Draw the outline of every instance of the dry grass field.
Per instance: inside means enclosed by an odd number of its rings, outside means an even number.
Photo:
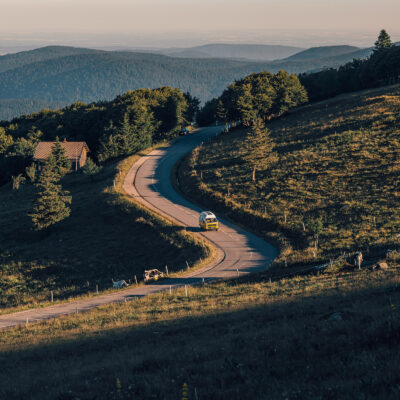
[[[185,161],[179,170],[182,191],[213,209],[250,228],[281,245],[281,261],[286,263],[305,262],[337,256],[341,253],[359,250],[372,255],[400,245],[400,210],[398,206],[400,194],[399,178],[400,174],[400,85],[354,94],[300,108],[281,118],[268,123],[279,160],[268,169],[257,171],[255,183],[251,179],[252,168],[245,160],[249,158],[246,142],[250,140],[246,129],[234,130],[197,149]],[[314,251],[314,232],[311,227],[319,220],[322,225],[317,252]]]
[[[201,258],[206,258],[209,253],[208,247],[185,232],[181,228],[159,218],[129,200],[122,192],[120,180],[137,155],[121,162],[107,165],[93,183],[88,177],[81,174],[71,174],[64,178],[63,186],[72,194],[72,211],[70,217],[56,226],[47,234],[39,233],[32,230],[28,213],[32,206],[34,190],[33,185],[25,185],[19,190],[12,190],[8,185],[0,188],[0,219],[2,223],[0,229],[0,306],[1,312],[44,305],[50,301],[50,292],[53,291],[55,300],[60,301],[95,292],[97,284],[100,292],[112,288],[112,280],[134,280],[135,275],[141,281],[144,269],[155,268],[164,269],[166,264],[171,272],[186,268],[186,261],[193,265]],[[113,178],[122,171],[116,190],[113,189]]]
[[[148,399],[179,400],[183,398],[183,385],[187,383],[190,399],[230,399],[234,400],[251,399],[398,399],[400,394],[399,362],[400,338],[400,301],[398,259],[396,255],[387,271],[327,271],[318,275],[269,280],[268,273],[189,289],[187,298],[184,289],[159,294],[43,323],[2,332],[0,339],[0,399],[82,399]]]

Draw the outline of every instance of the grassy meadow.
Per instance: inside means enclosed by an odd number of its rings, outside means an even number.
[[[317,275],[269,280],[269,273],[197,287],[189,287],[187,298],[184,289],[161,293],[124,303],[109,305],[84,313],[2,332],[0,339],[0,398],[47,399],[151,399],[176,400],[183,399],[183,386],[187,383],[190,400],[211,399],[397,399],[400,393],[399,369],[400,331],[399,319],[400,301],[398,262],[400,258],[397,254],[389,262],[389,269],[384,271],[330,269]]]
[[[305,262],[337,256],[343,252],[361,250],[365,253],[374,254],[398,247],[400,243],[400,210],[398,206],[400,195],[400,86],[398,85],[338,97],[331,100],[302,107],[285,116],[267,123],[279,159],[267,170],[256,171],[256,182],[251,179],[252,167],[245,160],[247,155],[246,142],[248,138],[246,129],[236,129],[198,148],[184,161],[179,170],[181,189],[191,197],[206,204],[211,208],[252,229],[280,246],[282,251],[280,261],[286,263]],[[315,232],[311,227],[319,220],[322,224],[317,252],[314,249]]]
[[[71,192],[72,198],[71,216],[57,225],[49,233],[33,232],[28,214],[32,207],[34,189],[33,185],[23,185],[20,190],[13,190],[7,185],[0,188],[0,219],[2,223],[0,229],[0,312],[10,312],[15,309],[28,308],[46,304],[50,299],[50,291],[54,291],[54,299],[58,301],[95,292],[97,284],[100,292],[112,288],[112,280],[134,280],[135,275],[141,281],[144,269],[155,268],[164,269],[166,264],[171,272],[186,268],[186,260],[192,265],[201,258],[206,258],[210,251],[206,245],[176,226],[148,212],[124,196],[121,189],[123,176],[138,156],[134,156],[119,163],[109,164],[93,181],[81,174],[72,173],[65,177],[62,183],[65,188]],[[117,176],[117,189],[113,190],[113,179]]]

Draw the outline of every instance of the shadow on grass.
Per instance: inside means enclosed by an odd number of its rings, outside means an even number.
[[[175,297],[168,308],[161,308],[159,303],[149,308],[149,303],[133,302],[121,305],[121,312],[109,310],[109,314],[99,318],[95,326],[101,327],[107,321],[128,321],[137,326],[92,333],[89,337],[68,339],[44,345],[33,345],[25,349],[1,352],[0,393],[4,398],[58,399],[108,399],[113,398],[180,399],[183,383],[188,383],[191,398],[195,398],[194,388],[199,399],[263,399],[268,392],[268,399],[282,399],[282,394],[291,399],[314,398],[334,399],[367,398],[396,399],[399,394],[398,379],[399,319],[395,318],[388,302],[388,292],[394,305],[400,303],[400,292],[393,289],[393,285],[387,284],[377,289],[355,290],[345,296],[332,290],[317,298],[285,299],[234,311],[224,312],[208,309],[205,316],[189,316],[200,311],[205,299],[181,301],[186,317],[178,316]],[[68,319],[65,326],[75,332],[73,318]],[[386,368],[376,368],[377,361]],[[121,384],[120,388],[116,383],[117,377]]]

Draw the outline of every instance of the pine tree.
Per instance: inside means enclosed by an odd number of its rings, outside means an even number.
[[[272,164],[277,161],[277,155],[274,151],[274,143],[270,135],[270,131],[265,126],[261,118],[256,118],[253,123],[252,127],[247,137],[246,144],[246,153],[243,157],[246,163],[251,165],[252,169],[252,181],[256,181],[256,170],[265,170]]]
[[[38,191],[36,200],[34,204],[33,211],[30,215],[35,230],[40,230],[47,229],[51,226],[61,221],[70,215],[70,209],[69,205],[72,199],[68,191],[64,191],[59,183],[60,176],[58,170],[54,168],[54,157],[52,154],[46,162],[36,185],[39,190]]]
[[[94,180],[94,175],[98,174],[101,171],[102,167],[96,164],[91,158],[87,158],[85,165],[82,167],[82,171],[85,175],[89,176],[91,180]]]
[[[374,51],[379,51],[385,49],[390,48],[394,45],[393,44],[389,35],[386,31],[387,30],[382,29],[380,32],[380,33],[376,42],[375,43],[375,47]]]
[[[58,176],[60,178],[67,174],[67,173],[71,171],[71,164],[70,160],[66,156],[64,148],[61,145],[58,137],[56,137],[56,141],[54,146],[53,146],[51,154],[54,158],[50,160],[54,164],[52,167],[53,170]]]

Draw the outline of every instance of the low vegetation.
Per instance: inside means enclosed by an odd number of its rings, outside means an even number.
[[[5,398],[56,399],[180,399],[186,383],[189,399],[247,399],[251,398],[290,399],[316,398],[333,399],[375,398],[396,399],[399,395],[398,369],[400,292],[399,287],[398,255],[391,255],[388,271],[352,270],[344,265],[335,266],[315,276],[297,276],[270,280],[268,273],[236,280],[189,288],[186,296],[185,290],[169,291],[125,303],[108,305],[82,314],[74,315],[39,324],[32,324],[3,332],[0,339],[0,397]]]
[[[283,250],[281,256],[281,263],[308,262],[335,257],[344,252],[359,250],[372,254],[399,247],[400,215],[398,205],[398,190],[400,134],[400,85],[340,97],[327,102],[303,107],[267,124],[279,160],[265,169],[260,162],[256,180],[252,180],[253,164],[250,159],[259,157],[260,147],[251,146],[253,139],[246,129],[234,130],[196,149],[185,161],[179,170],[182,190],[210,208],[223,213],[267,238],[278,242]],[[271,151],[269,142],[262,148],[266,154]]]
[[[186,268],[186,260],[192,267],[198,259],[208,257],[209,248],[178,227],[148,212],[123,196],[120,181],[137,156],[135,156],[120,163],[111,163],[96,175],[91,177],[77,173],[69,174],[62,179],[63,187],[72,195],[71,216],[44,231],[36,232],[32,229],[32,223],[29,216],[36,191],[32,184],[23,185],[19,190],[11,190],[6,186],[0,187],[0,218],[2,222],[0,230],[0,305],[3,311],[10,311],[16,307],[34,307],[50,301],[50,292],[53,291],[55,301],[95,292],[97,284],[100,292],[109,289],[112,285],[112,280],[122,279],[133,282],[135,275],[141,280],[144,269],[155,268],[164,269],[166,264],[171,272]],[[115,190],[112,183],[117,174],[117,178]]]

